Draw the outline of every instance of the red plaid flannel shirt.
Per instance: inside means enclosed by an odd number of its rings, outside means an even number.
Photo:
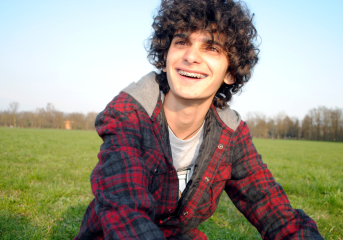
[[[99,161],[91,175],[92,190],[95,197],[87,209],[78,234],[75,239],[200,239],[208,239],[203,233],[197,230],[197,226],[211,216],[216,209],[221,194],[224,189],[235,205],[256,228],[264,239],[321,239],[315,222],[302,211],[292,208],[283,189],[275,180],[253,145],[248,126],[230,109],[225,110],[230,114],[221,116],[212,104],[205,118],[204,139],[195,164],[195,171],[180,199],[178,199],[178,177],[172,162],[167,126],[161,104],[158,86],[154,79],[152,72],[137,83],[133,83],[127,92],[123,91],[108,104],[104,111],[99,114],[96,120],[96,129],[104,142],[98,155]],[[232,121],[232,114],[239,120],[232,130],[226,123]],[[156,101],[145,100],[144,96],[151,99],[151,94]]]

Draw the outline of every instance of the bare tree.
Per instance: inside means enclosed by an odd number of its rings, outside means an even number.
[[[330,109],[324,106],[320,107],[318,109],[319,113],[320,111],[321,121],[321,132],[322,134],[321,139],[325,141],[326,141],[330,139],[329,137],[331,129],[330,114]]]
[[[0,114],[0,126],[8,127],[7,126],[7,121],[10,117],[10,115],[8,111],[1,111]]]
[[[338,108],[331,110],[330,115],[331,122],[333,135],[333,141],[339,141],[339,133],[340,121],[342,118],[342,110]]]
[[[281,139],[283,137],[283,133],[285,132],[284,128],[283,119],[285,119],[286,115],[284,112],[280,112],[275,118],[275,130],[277,138],[277,139]]]
[[[11,102],[9,105],[11,113],[12,113],[13,121],[13,126],[16,127],[16,118],[17,112],[19,108],[19,103],[17,102]]]
[[[273,138],[271,139],[275,139],[276,135],[276,133],[275,120],[271,118],[271,119],[268,120],[267,125],[268,133],[268,137]]]
[[[86,116],[85,120],[86,122],[86,128],[87,130],[91,130],[95,129],[94,126],[95,121],[96,117],[99,114],[95,112],[89,112]]]
[[[312,139],[312,120],[310,116],[309,115],[305,115],[305,116],[302,122],[302,131],[301,129],[302,135],[301,133],[302,138],[307,139],[307,140]]]

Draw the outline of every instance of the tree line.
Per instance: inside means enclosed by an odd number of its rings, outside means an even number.
[[[337,108],[332,109],[323,106],[316,108],[310,109],[302,120],[295,117],[290,117],[284,113],[280,113],[274,117],[268,117],[262,113],[249,113],[245,119],[250,129],[252,137],[278,139],[299,139],[308,140],[331,141],[343,141],[343,109]],[[50,128],[63,129],[86,130],[94,130],[94,124],[97,113],[91,112],[86,114],[80,113],[64,113],[55,109],[54,105],[49,102],[45,108],[38,108],[34,111],[18,111],[19,107],[19,103],[15,102],[11,102],[8,110],[0,111],[0,126],[5,127],[36,128]]]
[[[267,117],[262,113],[249,113],[245,120],[250,128],[251,134],[254,137],[260,138],[283,139],[301,139],[306,140],[329,141],[343,141],[343,109],[337,108],[328,108],[323,106],[316,108],[310,109],[303,119],[301,120],[295,117],[289,117],[284,113],[280,113],[273,118]]]
[[[34,111],[18,111],[19,107],[19,103],[15,102],[10,102],[8,110],[0,111],[0,126],[4,127],[27,128],[47,128],[62,129],[85,130],[94,130],[94,124],[97,113],[95,112],[90,112],[86,114],[80,113],[66,113],[56,110],[53,104],[50,103],[49,102],[45,108],[38,108]]]

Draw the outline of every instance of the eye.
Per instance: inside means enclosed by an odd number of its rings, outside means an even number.
[[[177,45],[186,45],[186,42],[183,40],[179,40],[174,43]]]
[[[207,49],[207,50],[216,52],[220,52],[218,48],[211,46],[210,45]]]

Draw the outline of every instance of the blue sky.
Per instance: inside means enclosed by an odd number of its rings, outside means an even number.
[[[131,82],[139,80],[142,76],[155,69],[147,62],[144,44],[151,32],[152,16],[160,0],[130,1],[106,0],[100,1],[14,1],[0,1],[0,110],[7,110],[10,102],[15,101],[20,103],[19,110],[33,110],[38,107],[45,107],[47,103],[53,103],[56,109],[66,112],[78,112],[101,111],[112,98],[123,88]],[[262,40],[261,45],[260,61],[256,67],[252,78],[241,94],[235,97],[230,106],[245,116],[249,112],[261,112],[269,116],[274,116],[282,111],[291,116],[302,118],[309,109],[320,106],[343,108],[343,98],[342,93],[343,85],[341,73],[343,50],[343,13],[343,2],[338,0],[318,1],[302,1],[248,0],[247,4],[255,15],[255,24]]]

